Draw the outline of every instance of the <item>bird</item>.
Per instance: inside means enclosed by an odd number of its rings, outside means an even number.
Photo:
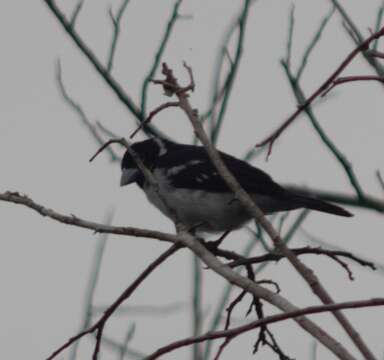
[[[242,204],[234,195],[214,166],[203,146],[183,144],[157,137],[153,137],[142,141],[136,142],[131,145],[131,149],[137,154],[145,166],[152,173],[156,186],[145,177],[128,150],[124,154],[121,163],[121,186],[136,183],[144,192],[149,201],[167,217],[173,219],[175,215],[186,227],[202,233],[213,233],[228,232],[240,228],[253,218]],[[251,197],[264,214],[304,208],[340,216],[349,217],[354,215],[341,207],[308,195],[303,195],[295,191],[285,188],[274,181],[268,174],[244,161],[219,151],[222,160],[243,188]]]

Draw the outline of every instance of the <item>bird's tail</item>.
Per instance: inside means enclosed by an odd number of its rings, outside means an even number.
[[[291,191],[290,195],[291,199],[296,201],[302,207],[318,211],[336,215],[341,216],[350,217],[354,215],[341,207],[327,202],[316,198],[304,195],[293,193]]]

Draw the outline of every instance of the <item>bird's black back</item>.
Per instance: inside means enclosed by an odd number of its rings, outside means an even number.
[[[205,190],[213,192],[229,192],[230,190],[225,182],[219,174],[209,158],[205,149],[201,146],[183,145],[173,149],[156,160],[156,167],[169,169],[171,174],[170,179],[172,184],[177,188],[185,188],[199,190]],[[286,192],[281,186],[274,182],[270,176],[261,170],[252,166],[245,162],[222,152],[219,152],[223,161],[243,188],[248,192],[264,195],[282,195]]]

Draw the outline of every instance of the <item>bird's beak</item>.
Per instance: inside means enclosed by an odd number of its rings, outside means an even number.
[[[132,183],[136,181],[140,173],[140,171],[141,170],[132,168],[130,169],[122,169],[122,173],[120,181],[120,186],[124,186]]]

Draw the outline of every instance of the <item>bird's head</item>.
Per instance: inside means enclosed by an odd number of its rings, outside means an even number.
[[[141,142],[137,142],[132,145],[132,149],[139,157],[147,168],[151,169],[155,164],[158,158],[168,152],[168,143],[170,142],[157,138],[152,138]],[[142,186],[144,181],[144,177],[141,171],[138,167],[135,161],[127,150],[123,157],[121,164],[121,168],[122,172],[121,176],[120,185],[123,186],[136,182],[140,186]]]

